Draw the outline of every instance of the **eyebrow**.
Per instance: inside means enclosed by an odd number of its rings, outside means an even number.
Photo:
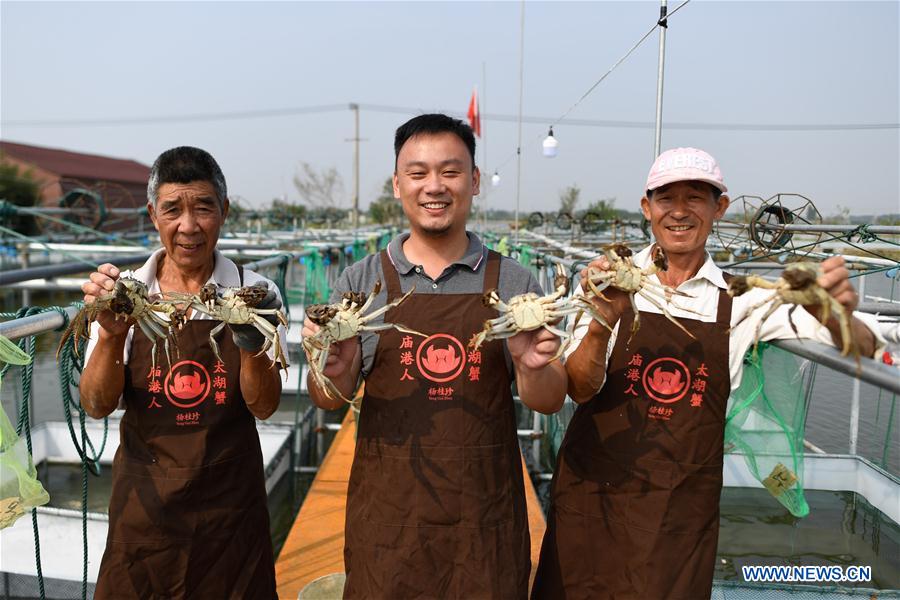
[[[465,162],[458,159],[452,158],[443,161],[438,164],[439,167],[452,166],[463,166]],[[424,161],[412,161],[403,166],[405,169],[416,168],[428,168],[429,164]]]

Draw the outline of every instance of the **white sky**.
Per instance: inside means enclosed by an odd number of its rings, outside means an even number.
[[[518,110],[520,2],[269,2],[62,2],[4,2],[0,6],[0,135],[7,140],[135,159],[148,164],[163,150],[183,143],[207,148],[222,165],[231,192],[259,204],[281,196],[298,199],[291,180],[300,160],[320,168],[335,167],[343,174],[348,207],[352,188],[352,114],[349,110],[243,119],[64,126],[46,124],[58,120],[99,120],[291,108],[348,103],[465,112],[473,85],[483,91],[482,113],[513,118]],[[795,192],[809,196],[826,216],[847,205],[855,214],[900,212],[900,45],[899,2],[719,2],[693,0],[670,19],[666,53],[663,149],[683,145],[702,147],[718,158],[732,196]],[[653,128],[577,126],[564,121],[555,128],[561,154],[553,160],[542,158],[539,145],[551,120],[558,118],[652,26],[658,14],[658,2],[529,2],[525,4],[524,115],[543,118],[523,126],[521,211],[557,208],[559,191],[573,182],[583,189],[581,207],[598,198],[615,196],[619,208],[636,209],[653,154]],[[658,37],[655,33],[570,114],[571,119],[652,122],[655,116]],[[395,127],[415,113],[365,109],[361,113],[361,194],[363,207],[376,196],[393,168],[392,138]],[[501,185],[488,194],[491,205],[512,209],[516,193],[516,122],[484,119],[488,174],[500,165]],[[892,128],[868,130],[792,131],[666,129],[666,123],[817,125],[894,124]]]

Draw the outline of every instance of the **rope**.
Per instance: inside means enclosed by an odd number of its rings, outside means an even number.
[[[17,436],[24,434],[29,455],[33,454],[32,442],[30,426],[30,417],[29,402],[31,397],[34,366],[36,354],[36,346],[34,342],[34,336],[26,336],[18,341],[16,345],[32,359],[24,367],[22,373],[22,388],[23,392],[16,429]],[[35,549],[36,568],[40,595],[41,600],[46,598],[42,571],[40,547],[40,540],[36,508],[32,508],[31,512]],[[21,318],[45,311],[41,308],[23,307],[16,311],[15,318]],[[0,371],[0,380],[5,376],[11,365],[7,363]]]

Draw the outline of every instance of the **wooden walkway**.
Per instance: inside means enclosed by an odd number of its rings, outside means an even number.
[[[306,497],[276,562],[276,578],[279,597],[283,600],[295,600],[302,588],[315,579],[330,574],[344,571],[343,559],[346,495],[355,444],[355,423],[352,413],[348,411],[341,428],[334,440]],[[526,470],[525,483],[531,544],[532,581],[545,528],[545,521],[534,489]]]

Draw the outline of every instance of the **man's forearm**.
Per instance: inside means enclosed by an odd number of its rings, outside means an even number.
[[[279,406],[282,388],[280,376],[281,370],[272,366],[271,359],[264,353],[258,356],[254,352],[241,349],[240,389],[245,403],[252,414],[259,419],[265,419],[272,415]]]
[[[583,403],[591,399],[599,390],[605,380],[606,372],[607,350],[610,337],[610,332],[595,322],[591,322],[588,332],[581,341],[578,347],[568,358],[565,365],[567,376],[567,387],[568,395],[577,403]]]
[[[119,336],[106,336],[102,333],[91,354],[88,362],[85,366],[80,381],[79,388],[81,404],[87,414],[94,418],[102,418],[110,414],[117,408],[119,400],[124,390],[125,372],[123,357],[125,342],[127,338],[127,333]]]
[[[565,367],[557,360],[539,369],[529,369],[516,364],[516,381],[519,397],[525,405],[532,409],[545,414],[551,414],[559,410],[564,402],[566,393],[566,374]]]
[[[361,369],[361,358],[358,352],[354,358],[350,368],[330,378],[329,379],[345,398],[352,399],[351,397],[356,390],[357,385]],[[325,394],[310,373],[307,377],[307,388],[310,394],[311,399],[316,406],[326,410],[335,410],[340,408],[346,403],[339,398],[331,398]]]
[[[851,337],[860,355],[868,357],[873,357],[876,349],[876,339],[874,335],[870,330],[863,322],[856,318],[851,316],[850,331],[851,329]],[[841,348],[843,345],[843,338],[840,328],[839,320],[833,316],[826,322],[826,327],[831,334],[836,347]]]

